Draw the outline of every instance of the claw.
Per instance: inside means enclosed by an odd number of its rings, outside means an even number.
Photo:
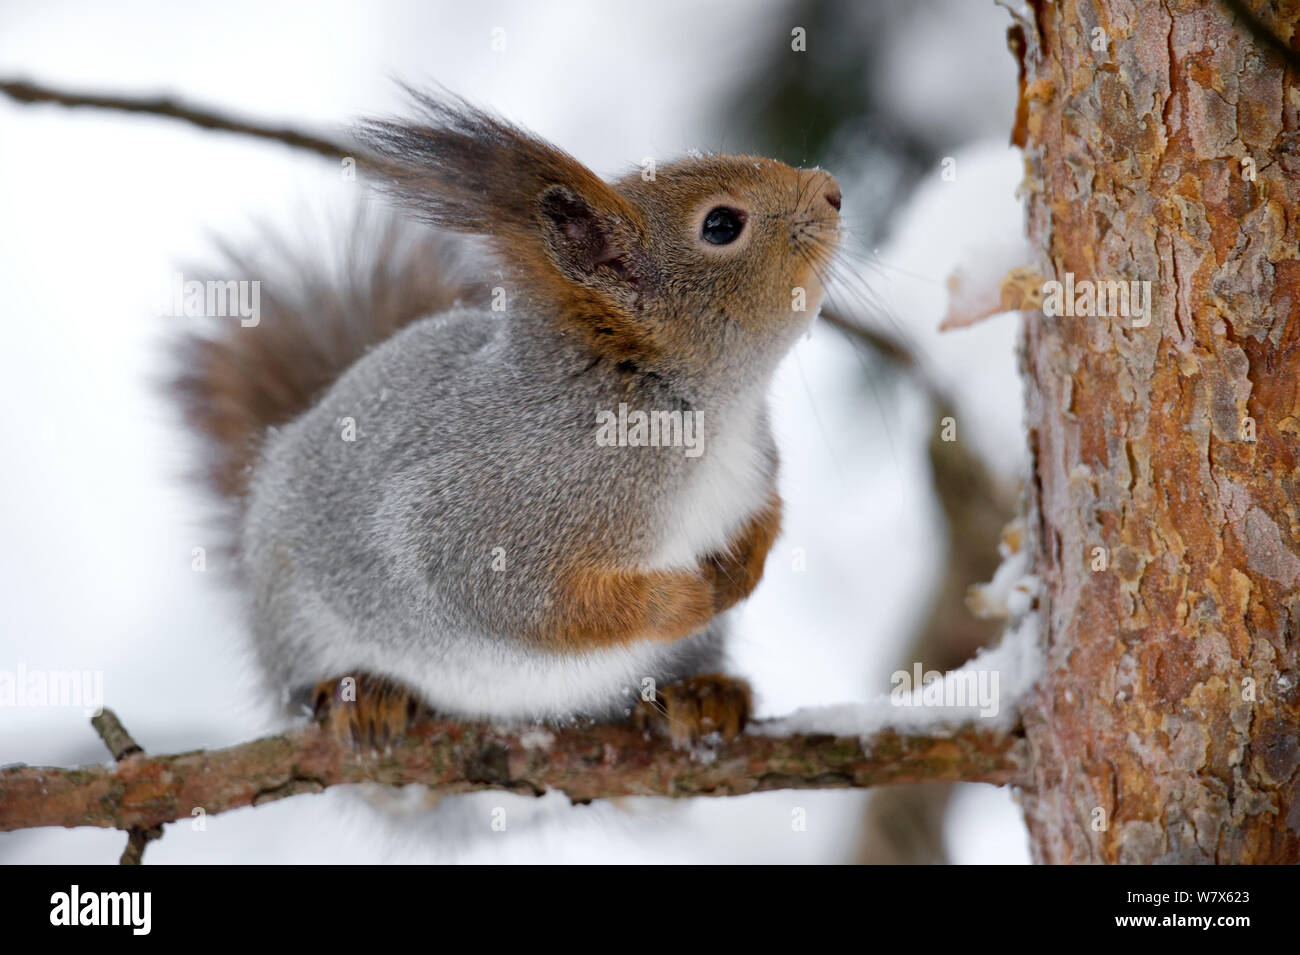
[[[357,751],[368,749],[380,751],[404,737],[423,709],[420,699],[408,688],[386,678],[363,674],[344,676],[318,683],[312,693],[314,720],[341,744]]]
[[[641,701],[633,715],[634,724],[643,730],[653,731],[670,737],[676,747],[692,746],[713,735],[725,741],[738,737],[748,721],[752,706],[752,694],[745,681],[718,674],[704,674],[694,676],[662,688],[654,701]]]

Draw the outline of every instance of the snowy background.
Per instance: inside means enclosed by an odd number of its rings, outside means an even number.
[[[173,272],[208,256],[211,235],[251,236],[267,222],[312,239],[346,216],[363,187],[317,156],[156,118],[0,102],[0,407],[0,669],[103,670],[106,700],[145,748],[159,753],[233,744],[265,730],[202,492],[185,480],[194,449],[160,390],[169,324],[157,311]],[[83,91],[172,95],[234,114],[337,134],[349,119],[402,108],[393,79],[440,82],[558,142],[601,173],[616,174],[643,157],[739,148],[749,140],[742,103],[764,78],[764,58],[785,54],[804,7],[779,2],[349,3],[230,2],[203,10],[195,4],[8,1],[0,10],[0,74]],[[1025,460],[1013,314],[940,336],[948,275],[960,266],[1000,278],[1020,245],[1019,155],[1007,146],[1016,76],[1004,37],[1009,15],[988,0],[838,5],[873,10],[834,29],[811,27],[801,69],[818,79],[820,44],[861,44],[860,76],[890,137],[867,123],[833,146],[846,216],[864,242],[855,267],[872,292],[881,329],[908,343],[956,404],[961,434],[994,474],[1014,487]],[[761,715],[879,697],[931,604],[946,540],[926,453],[938,416],[923,392],[904,380],[872,381],[872,369],[838,332],[821,324],[784,365],[774,396],[787,519],[762,585],[743,611],[734,653],[737,671],[753,682]],[[209,818],[204,832],[178,822],[145,854],[148,862],[598,861],[847,862],[858,858],[868,793],[782,792],[729,800],[636,800],[572,808],[560,797],[520,801],[493,792],[444,802],[436,814],[394,829],[342,791]],[[956,862],[1027,862],[1026,835],[1011,793],[986,786],[959,786],[942,831],[947,857]],[[79,708],[0,708],[0,763],[75,765],[104,761],[104,751]],[[115,862],[125,838],[118,832],[49,829],[0,835],[0,862]],[[800,163],[804,144],[791,135],[778,158]],[[510,828],[493,833],[488,813],[505,804]],[[209,547],[208,571],[191,571],[193,547]],[[957,180],[943,180],[938,156],[956,159]],[[806,809],[807,831],[791,831],[792,808]],[[495,28],[505,30],[506,51],[491,49]]]

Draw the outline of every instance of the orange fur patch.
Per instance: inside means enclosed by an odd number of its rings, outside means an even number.
[[[712,618],[751,594],[761,578],[766,557],[780,529],[782,503],[774,493],[763,510],[750,519],[722,553],[712,554],[701,561],[697,571],[642,571],[594,564],[581,564],[563,580],[549,622],[543,627],[542,642],[553,649],[569,652],[646,640],[670,642],[698,633]]]
[[[649,572],[585,565],[572,572],[564,582],[551,619],[544,629],[543,640],[554,649],[569,651],[621,644],[641,640],[673,641],[700,631],[714,615],[714,595],[710,583],[702,574],[685,571],[655,571]]]
[[[720,613],[746,598],[756,587],[762,576],[767,555],[781,528],[782,501],[775,492],[763,510],[750,519],[722,553],[709,555],[703,563],[703,569],[714,590],[714,613]]]

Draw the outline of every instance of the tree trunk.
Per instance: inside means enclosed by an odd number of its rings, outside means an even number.
[[[1119,315],[1120,297],[1088,315],[1027,314],[1024,356],[1033,469],[1030,544],[1044,588],[1041,610],[1047,669],[1024,714],[1033,767],[1024,806],[1038,862],[1279,862],[1300,861],[1300,519],[1297,453],[1300,422],[1300,100],[1294,51],[1300,44],[1300,0],[1257,1],[1258,19],[1278,44],[1225,3],[1117,0],[1036,0],[1031,21],[1012,33],[1024,70],[1016,140],[1025,148],[1029,231],[1043,276],[1064,283],[1072,273],[1076,304],[1088,305],[1084,281],[1150,282],[1149,320]]]

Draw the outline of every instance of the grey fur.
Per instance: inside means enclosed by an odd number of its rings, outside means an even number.
[[[663,683],[720,666],[726,615],[700,635],[677,642],[577,656],[560,656],[522,636],[541,620],[556,585],[557,549],[594,539],[613,545],[620,565],[643,566],[664,543],[658,530],[670,524],[668,511],[709,466],[720,431],[734,427],[759,457],[765,489],[774,487],[775,453],[763,396],[767,374],[707,382],[688,400],[654,375],[632,375],[559,335],[537,333],[527,307],[506,314],[462,309],[418,321],[365,355],[308,412],[268,436],[251,482],[240,547],[258,656],[274,689],[290,695],[320,680],[359,671],[392,677],[418,688],[434,708],[467,716],[555,719],[580,714],[607,718],[627,711],[644,678]],[[706,453],[695,459],[672,447],[597,447],[596,412],[622,403],[646,409],[697,407],[705,410]],[[347,418],[355,421],[355,441],[342,438]],[[493,570],[494,557],[504,557],[504,570]]]

